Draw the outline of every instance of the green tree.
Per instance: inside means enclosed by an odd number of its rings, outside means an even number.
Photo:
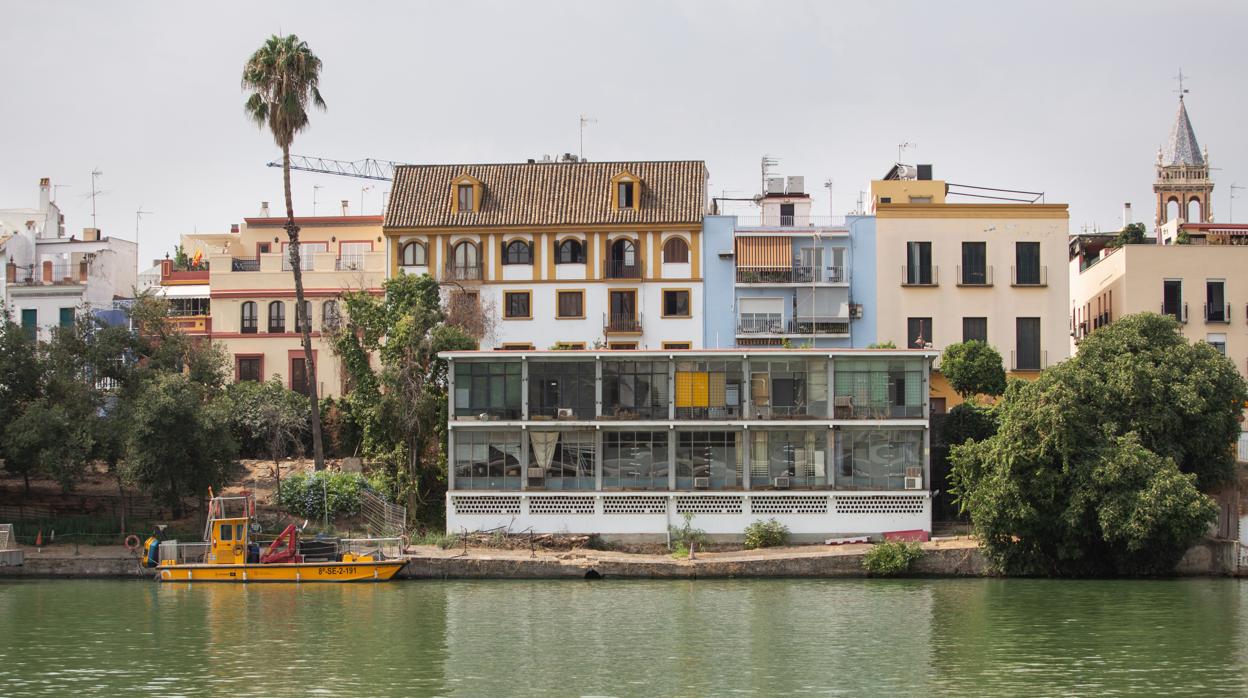
[[[1188,345],[1172,318],[1146,313],[1128,316],[1088,336],[1075,357],[1044,372],[1035,382],[1012,381],[1000,405],[999,430],[987,440],[952,447],[952,490],[971,519],[976,535],[990,558],[1006,572],[1053,575],[1166,574],[1215,518],[1216,505],[1199,490],[1226,481],[1233,472],[1233,443],[1237,435],[1239,413],[1248,389],[1230,361],[1204,342]]]
[[[311,427],[315,469],[322,470],[324,463],[316,373],[310,333],[311,319],[302,317],[305,307],[300,257],[299,228],[295,223],[290,178],[290,147],[296,135],[309,125],[309,106],[325,109],[325,103],[319,91],[320,59],[311,52],[307,44],[293,34],[282,37],[273,34],[248,60],[243,71],[242,88],[250,93],[245,105],[246,114],[261,128],[267,127],[282,152],[284,193],[286,206],[288,245],[296,292],[296,323],[302,335],[310,401]]]
[[[980,394],[992,396],[999,396],[1005,392],[1006,378],[1001,355],[990,345],[977,339],[949,345],[942,354],[940,370],[953,388],[965,400]]]
[[[4,460],[6,470],[23,476],[26,494],[29,494],[31,474],[36,466],[34,460],[25,457],[22,451],[11,452],[7,445],[8,439],[3,437],[7,427],[19,419],[29,405],[39,399],[43,380],[44,365],[39,359],[36,342],[28,337],[22,328],[12,321],[6,310],[0,305],[0,459]]]
[[[174,518],[180,518],[183,512],[183,498],[187,496],[205,496],[208,486],[220,483],[237,452],[237,445],[229,429],[228,400],[217,399],[208,389],[183,375],[163,373],[147,379],[137,392],[128,415],[131,425],[124,466],[128,479],[143,486],[172,509]]]
[[[267,382],[243,381],[230,385],[226,390],[229,401],[231,429],[243,455],[269,458],[273,463],[273,472],[277,488],[281,489],[281,459],[293,453],[297,455],[303,452],[303,438],[309,427],[309,406],[307,397],[284,387],[275,375]]]
[[[335,337],[335,352],[341,357],[357,388],[349,395],[350,412],[362,425],[364,452],[370,459],[387,467],[386,478],[394,484],[389,495],[407,499],[409,511],[431,522],[436,520],[446,487],[446,459],[442,447],[445,439],[447,363],[436,355],[443,351],[477,348],[477,341],[460,326],[447,323],[436,280],[428,276],[403,275],[384,281],[384,295],[379,297],[361,291],[345,294],[346,323]],[[367,358],[373,352],[380,354],[381,366],[374,370]]]
[[[1130,244],[1142,244],[1146,242],[1145,236],[1146,232],[1146,226],[1142,223],[1131,223],[1126,225],[1108,245],[1115,248]]]

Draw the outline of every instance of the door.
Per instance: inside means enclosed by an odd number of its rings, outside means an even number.
[[[372,251],[372,242],[342,242],[340,250],[340,257],[341,261],[339,266],[343,270],[363,270],[364,254]]]
[[[808,283],[821,281],[822,261],[822,249],[818,247],[804,247],[799,250],[800,268],[795,279],[795,283]]]
[[[28,339],[33,340],[37,338],[37,328],[38,316],[37,309],[22,309],[21,314],[21,326]]]
[[[610,312],[613,319],[618,318],[623,319],[636,320],[636,292],[633,290],[613,291],[610,292]]]
[[[291,358],[290,389],[295,392],[308,396],[308,387],[309,387],[307,370],[305,358]]]
[[[782,203],[780,206],[781,226],[794,226],[795,205],[790,203]]]

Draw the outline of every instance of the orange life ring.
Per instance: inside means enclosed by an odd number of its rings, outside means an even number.
[[[233,548],[233,554],[236,556],[241,555],[243,551],[243,548],[241,544],[235,544]]]
[[[124,539],[124,544],[127,550],[132,551],[136,550],[140,546],[141,542],[137,535],[131,534]]]

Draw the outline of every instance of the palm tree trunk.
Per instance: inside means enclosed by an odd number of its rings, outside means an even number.
[[[284,189],[287,217],[286,227],[289,241],[289,253],[294,275],[296,298],[296,309],[295,316],[302,338],[305,362],[305,373],[308,386],[314,461],[314,469],[318,471],[325,468],[317,387],[316,370],[313,354],[310,331],[311,317],[306,317],[299,321],[304,309],[304,293],[300,255],[299,238],[299,228],[295,225],[290,178],[290,163],[289,146],[283,146],[283,165]]]

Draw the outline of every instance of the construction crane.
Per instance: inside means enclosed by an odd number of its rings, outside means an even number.
[[[395,167],[406,163],[368,158],[354,161],[347,161],[291,154],[291,170],[296,170],[374,180],[393,181]],[[283,167],[280,159],[266,163],[270,167]]]

